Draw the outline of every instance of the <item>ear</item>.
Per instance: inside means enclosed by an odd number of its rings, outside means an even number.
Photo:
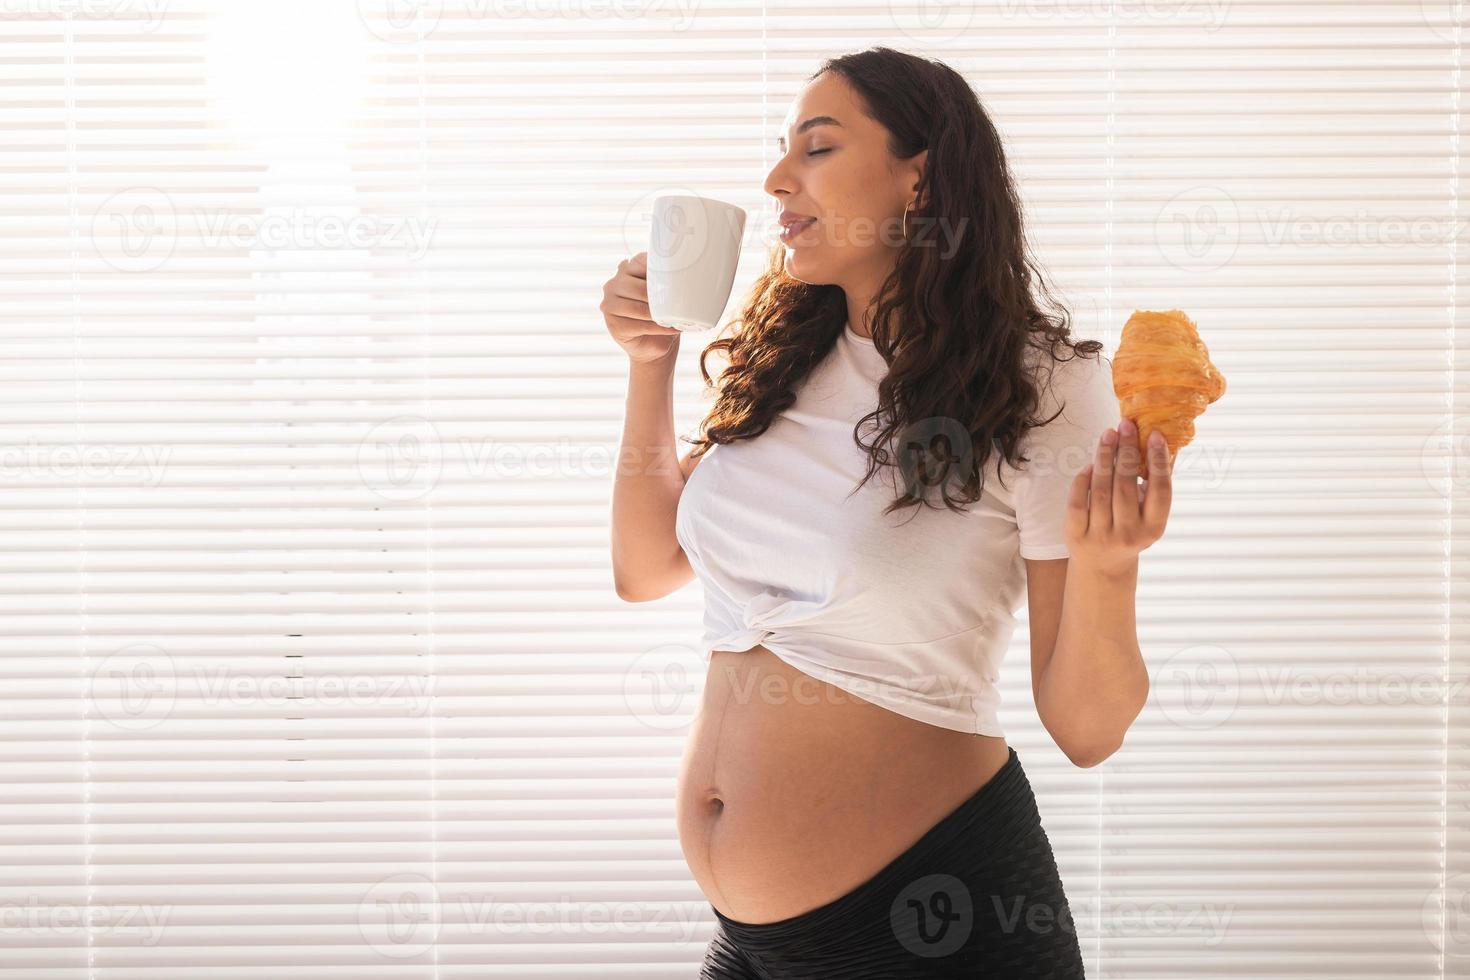
[[[907,161],[908,165],[913,170],[913,182],[910,192],[917,195],[920,181],[926,169],[928,149],[926,148]],[[927,205],[927,192],[919,201],[915,208],[920,210]]]

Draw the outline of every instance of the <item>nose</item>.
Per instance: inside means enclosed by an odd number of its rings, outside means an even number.
[[[773,165],[766,178],[763,185],[765,192],[780,201],[783,195],[793,194],[794,186],[788,174],[784,156]]]

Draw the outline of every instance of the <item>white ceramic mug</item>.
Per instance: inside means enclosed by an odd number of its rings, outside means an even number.
[[[746,210],[729,203],[695,195],[665,195],[654,199],[653,220],[647,259],[647,281],[651,319],[658,324],[683,330],[704,330],[716,327],[730,297],[741,249],[746,219]]]

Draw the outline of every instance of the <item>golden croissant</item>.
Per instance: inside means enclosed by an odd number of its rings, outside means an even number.
[[[1119,347],[1113,358],[1113,383],[1122,416],[1136,422],[1142,479],[1148,479],[1148,438],[1155,428],[1163,433],[1171,459],[1195,434],[1194,419],[1225,393],[1226,380],[1211,362],[1206,346],[1200,339],[1196,325],[1181,311],[1135,311],[1123,328]]]

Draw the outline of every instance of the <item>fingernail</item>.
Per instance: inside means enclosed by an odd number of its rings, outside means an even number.
[[[1156,450],[1160,450],[1164,448],[1165,444],[1165,440],[1162,434],[1159,430],[1155,430],[1150,434],[1149,441],[1151,447]]]
[[[1119,427],[1119,432],[1124,435],[1133,435],[1136,431],[1134,424],[1130,419],[1124,417]]]

